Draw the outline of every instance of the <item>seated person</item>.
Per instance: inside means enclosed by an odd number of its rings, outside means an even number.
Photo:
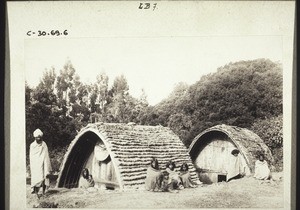
[[[169,173],[167,171],[163,171],[162,174],[162,180],[161,187],[161,191],[165,192],[178,193],[178,190],[174,189],[174,184],[170,178],[169,177]]]
[[[233,149],[231,153],[232,155],[229,161],[230,161],[229,168],[228,166],[227,173],[227,182],[233,179],[237,179],[242,177],[245,176],[245,167],[246,167],[243,163],[239,154],[240,153],[238,149]]]
[[[168,162],[166,166],[166,170],[169,174],[170,183],[171,181],[173,185],[174,190],[175,189],[181,189],[185,188],[183,187],[181,179],[179,175],[175,170],[175,166],[176,167],[174,162],[173,161],[169,161],[171,162]]]
[[[94,187],[95,183],[92,177],[92,175],[90,175],[88,169],[86,168],[84,168],[82,172],[82,175],[79,180],[79,186],[77,187],[87,189],[91,187]]]
[[[145,186],[146,190],[151,191],[155,191],[160,189],[161,187],[162,178],[162,174],[160,170],[159,171],[159,166],[158,161],[156,158],[152,158],[150,165],[147,170],[147,173],[145,182]]]
[[[179,176],[180,174],[181,181],[183,185],[184,188],[189,188],[189,187],[193,188],[197,187],[196,183],[194,183],[191,179],[188,166],[187,163],[183,163],[181,166]]]
[[[260,154],[258,158],[258,160],[256,160],[255,165],[255,171],[254,178],[261,180],[265,180],[270,179],[270,169],[269,169],[267,161],[265,159],[263,154]]]

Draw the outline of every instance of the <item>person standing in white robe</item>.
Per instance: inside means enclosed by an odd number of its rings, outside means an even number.
[[[40,129],[36,129],[33,134],[35,141],[31,143],[30,148],[30,160],[31,182],[31,189],[32,189],[31,193],[33,194],[37,194],[38,196],[39,197],[44,194],[46,190],[49,186],[49,183],[48,174],[49,176],[52,170],[48,151],[48,148],[46,144],[42,139],[43,133]]]
[[[245,176],[246,172],[246,167],[241,158],[239,155],[240,151],[237,149],[233,149],[231,153],[232,155],[229,161],[230,162],[229,166],[227,170],[227,182],[233,179],[240,178],[244,176]]]
[[[266,180],[270,178],[270,169],[269,169],[267,161],[265,159],[263,154],[261,154],[260,153],[259,158],[255,163],[255,171],[254,178],[261,180]]]

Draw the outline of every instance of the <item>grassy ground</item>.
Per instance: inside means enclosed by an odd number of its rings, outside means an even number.
[[[246,177],[241,179],[232,181],[227,183],[225,182],[208,185],[192,189],[192,188],[182,190],[178,193],[160,192],[136,191],[122,192],[110,190],[92,192],[88,192],[77,189],[60,189],[50,188],[49,193],[39,200],[34,195],[30,194],[30,185],[27,186],[27,195],[28,207],[33,207],[33,206],[43,202],[53,202],[58,204],[58,208],[113,208],[140,209],[141,208],[226,208],[283,208],[283,181],[279,180],[272,183],[258,181],[251,177]]]

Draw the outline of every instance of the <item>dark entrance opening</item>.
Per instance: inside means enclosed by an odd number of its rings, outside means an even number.
[[[220,182],[225,181],[226,183],[226,175],[218,175],[218,182]]]
[[[79,178],[80,178],[83,167],[87,161],[93,151],[96,144],[100,139],[95,133],[91,132],[87,132],[80,137],[73,147],[65,163],[65,165],[63,169],[60,173],[61,173],[61,177],[58,184],[58,187],[73,188],[79,187],[78,186]]]

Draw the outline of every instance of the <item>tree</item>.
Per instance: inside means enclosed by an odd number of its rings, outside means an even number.
[[[69,105],[71,101],[72,103],[77,100],[74,97],[74,95],[76,91],[74,90],[75,88],[74,86],[77,81],[77,80],[79,77],[75,75],[75,69],[72,64],[70,60],[68,60],[65,64],[62,70],[60,70],[60,73],[57,78],[56,88],[57,90],[57,95],[60,105],[60,106],[67,105]],[[77,79],[74,81],[75,77]],[[70,97],[71,95],[71,99],[70,101]]]
[[[67,63],[59,76],[56,76],[55,70],[53,67],[48,70],[46,69],[40,82],[36,87],[32,89],[26,84],[26,90],[25,94],[26,98],[26,148],[27,160],[28,158],[29,146],[33,139],[32,132],[39,127],[44,133],[44,139],[49,147],[49,150],[57,149],[66,147],[75,136],[76,134],[75,122],[70,117],[66,116],[67,107],[62,105],[58,107],[59,103],[63,99],[62,96],[66,96],[67,89],[71,87],[69,84],[74,74],[74,70],[69,62]],[[80,80],[75,78],[74,80],[75,84]],[[60,101],[56,101],[58,97]]]
[[[132,116],[130,121],[135,122],[139,124],[142,124],[142,118],[146,110],[149,105],[148,100],[147,102],[147,97],[146,93],[144,89],[142,89],[141,92],[141,94],[138,100],[135,100],[134,105]]]
[[[112,91],[113,96],[117,95],[118,94],[124,95],[122,96],[128,95],[129,86],[128,85],[127,80],[123,74],[121,76],[117,76],[114,81],[113,84],[111,91]]]
[[[32,98],[31,95],[33,90],[30,88],[27,82],[25,82],[25,109],[27,109],[32,102]]]
[[[54,86],[56,79],[55,69],[53,67],[49,70],[46,69],[43,74],[43,76],[36,88],[33,91],[33,99],[36,101],[43,103],[47,105],[56,105],[57,101],[56,96],[54,92]]]
[[[77,101],[76,102],[81,105],[82,104],[88,105],[89,103],[89,98],[91,87],[89,87],[89,85],[84,84],[80,84],[78,87],[77,97]]]
[[[92,90],[90,98],[91,110],[92,113],[96,112],[99,113],[105,113],[106,106],[109,100],[108,99],[109,95],[108,94],[108,81],[109,79],[105,72],[101,72],[96,78],[96,83],[92,86]]]
[[[120,123],[126,122],[126,109],[127,111],[126,103],[129,103],[131,98],[129,96],[129,91],[128,93],[129,87],[126,78],[122,75],[116,77],[113,83],[113,85],[110,91],[109,91],[112,98],[112,100],[109,105],[108,108],[108,114],[113,122],[122,122]]]
[[[32,122],[30,118],[31,117],[29,113],[30,109],[31,109],[32,99],[31,95],[32,91],[32,90],[27,83],[26,81],[25,84],[25,110],[26,128],[26,163],[28,166],[29,162],[29,146],[33,137],[31,131],[30,133],[32,126]]]
[[[215,73],[202,76],[199,81],[190,86],[183,83],[177,85],[169,96],[157,105],[148,110],[145,117],[142,117],[144,124],[159,124],[170,127],[174,132],[180,136],[187,146],[188,146],[195,136],[205,129],[218,124],[225,124],[248,128],[257,120],[280,115],[282,112],[282,68],[281,64],[273,62],[267,59],[259,59],[248,61],[242,61],[234,63],[230,63],[217,69],[219,70]]]
[[[149,105],[147,98],[147,95],[144,89],[142,87],[141,92],[141,94],[139,98],[139,100],[138,100],[140,105],[145,107]]]
[[[68,100],[70,104],[73,104],[78,102],[78,99],[79,89],[82,85],[81,81],[80,83],[80,78],[79,76],[75,74],[72,81],[70,83],[72,84],[68,87],[70,88],[68,96],[69,100]]]

